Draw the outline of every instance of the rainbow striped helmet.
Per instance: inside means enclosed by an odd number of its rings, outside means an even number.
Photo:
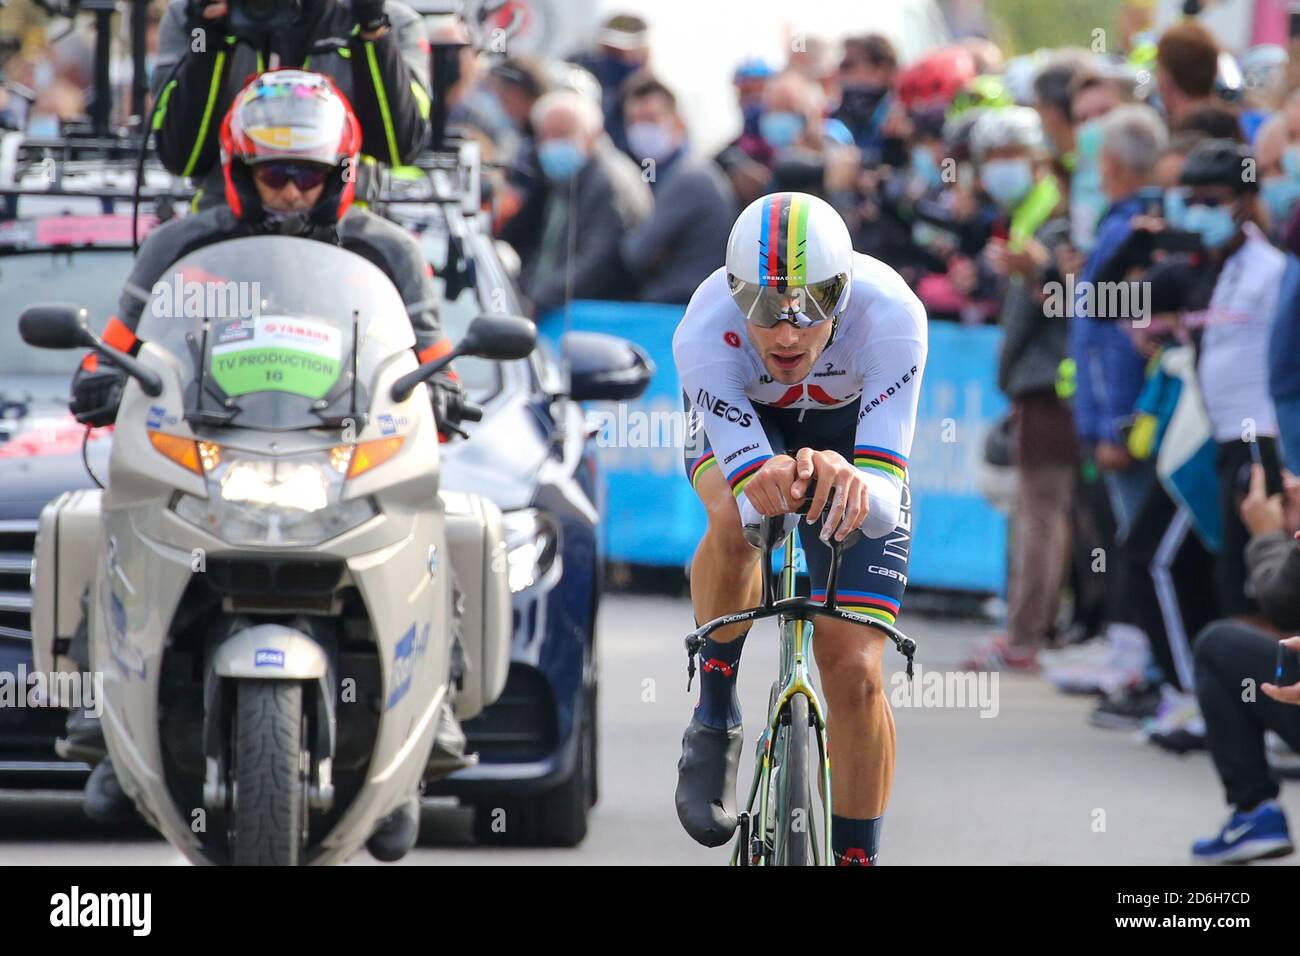
[[[849,232],[842,218],[828,203],[812,195],[795,192],[779,192],[760,197],[743,210],[732,229],[727,245],[726,268],[731,295],[749,322],[770,328],[785,320],[802,329],[839,317],[847,304],[851,287],[853,250]]]

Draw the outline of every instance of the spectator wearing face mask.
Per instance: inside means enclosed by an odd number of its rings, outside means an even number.
[[[856,200],[855,188],[860,159],[857,149],[847,142],[852,139],[839,121],[825,119],[825,98],[821,88],[798,71],[788,70],[770,81],[764,92],[763,111],[759,122],[760,134],[773,150],[772,178],[767,191],[804,191],[828,200],[839,209],[852,206]]]
[[[1214,36],[1201,24],[1194,20],[1187,20],[1169,28],[1159,39],[1156,57],[1156,87],[1171,128],[1177,128],[1186,115],[1201,107],[1211,104],[1218,68],[1219,48]]]
[[[724,173],[716,164],[690,156],[685,128],[674,94],[658,80],[648,75],[639,75],[626,82],[624,116],[631,156],[640,164],[656,198],[652,215],[624,235],[621,250],[626,269],[637,277],[640,300],[686,304],[703,280],[723,263],[726,242],[737,213],[735,197]]]
[[[1225,616],[1253,615],[1257,605],[1246,593],[1245,547],[1249,536],[1238,514],[1238,500],[1255,454],[1276,454],[1278,423],[1268,388],[1268,343],[1285,265],[1285,255],[1270,244],[1257,223],[1257,182],[1241,172],[1256,165],[1248,146],[1228,140],[1206,140],[1196,146],[1187,158],[1179,181],[1186,191],[1175,227],[1199,234],[1209,272],[1216,276],[1209,304],[1203,311],[1184,313],[1183,322],[1192,328],[1202,328],[1198,362],[1198,377],[1217,446],[1222,544],[1216,567],[1220,609]]]
[[[843,58],[839,66],[839,103],[833,115],[848,128],[861,154],[864,167],[873,167],[881,161],[884,147],[884,126],[892,100],[890,94],[897,72],[897,55],[889,40],[880,34],[869,34],[845,40]]]
[[[1033,83],[1034,107],[1039,114],[1045,136],[1059,176],[1067,176],[1073,171],[1075,143],[1072,109],[1072,90],[1077,78],[1088,71],[1089,56],[1081,51],[1063,51],[1057,55],[1035,75]]]
[[[548,84],[544,68],[538,61],[522,57],[499,60],[491,69],[487,84],[518,134],[514,156],[507,169],[496,236],[512,246],[524,262],[535,257],[540,239],[547,192],[547,181],[541,169],[530,114],[536,103],[547,90]]]
[[[733,74],[733,84],[742,118],[742,128],[739,137],[719,154],[718,162],[726,167],[728,159],[735,159],[737,151],[751,160],[769,168],[773,158],[773,149],[761,135],[760,122],[763,111],[763,96],[769,81],[777,73],[768,63],[760,58],[751,58],[739,64]]]
[[[600,84],[605,132],[618,149],[626,150],[627,146],[622,113],[622,84],[634,74],[648,66],[650,55],[647,23],[642,17],[629,14],[617,14],[606,19],[598,30],[594,49],[570,58],[572,62],[590,72]]]
[[[1144,380],[1144,361],[1128,335],[1126,323],[1090,314],[1084,298],[1076,302],[1070,348],[1078,371],[1074,413],[1082,440],[1094,444],[1097,463],[1104,475],[1119,535],[1123,537],[1150,483],[1150,469],[1133,461],[1126,449],[1121,430],[1132,414]],[[1080,294],[1096,281],[1099,272],[1131,234],[1133,219],[1145,210],[1139,191],[1153,182],[1155,165],[1166,143],[1166,131],[1157,114],[1148,107],[1132,104],[1110,111],[1099,128],[1098,169],[1102,193],[1108,206],[1097,228],[1096,241],[1079,277]]]
[[[1259,166],[1260,199],[1268,214],[1271,235],[1277,240],[1284,242],[1291,224],[1300,219],[1300,88],[1290,94],[1281,110],[1264,122],[1259,131],[1255,145]]]
[[[520,280],[523,292],[537,312],[560,306],[570,299],[627,299],[633,291],[631,279],[623,267],[619,250],[624,235],[650,215],[654,200],[638,166],[615,147],[604,132],[600,107],[587,96],[568,90],[556,90],[541,97],[532,110],[531,120],[538,144],[539,163],[549,183],[538,255],[526,264]]]
[[[1066,573],[1078,448],[1069,408],[1056,393],[1057,369],[1066,352],[1066,317],[1045,311],[1042,291],[1048,282],[1057,281],[1052,249],[1066,237],[1064,191],[1050,171],[1041,124],[1035,111],[1023,106],[984,111],[971,132],[971,151],[982,187],[1000,208],[999,233],[987,246],[984,260],[1003,282],[1001,321],[1004,332],[998,371],[999,388],[1011,399],[1017,481],[1006,635],[978,648],[966,668],[1032,670],[1054,624]]]
[[[1078,74],[1072,85],[1070,113],[1074,124],[1074,149],[1070,188],[1071,243],[1084,255],[1091,250],[1096,238],[1097,226],[1109,203],[1101,182],[1100,151],[1102,136],[1102,117],[1125,102],[1124,90],[1114,79],[1094,70]]]
[[[1260,131],[1258,146],[1261,200],[1267,209],[1274,231],[1286,252],[1286,266],[1279,289],[1278,306],[1269,342],[1269,387],[1278,419],[1284,458],[1291,472],[1300,474],[1300,89],[1290,95],[1282,111],[1270,119]]]

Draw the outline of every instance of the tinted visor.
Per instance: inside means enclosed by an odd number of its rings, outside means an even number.
[[[765,328],[772,328],[782,321],[789,321],[799,328],[809,328],[831,319],[843,309],[848,292],[848,274],[842,273],[820,282],[798,287],[780,287],[747,282],[732,275],[728,276],[731,294],[748,321]]]

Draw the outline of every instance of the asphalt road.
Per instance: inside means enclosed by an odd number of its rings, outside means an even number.
[[[882,864],[1187,864],[1189,842],[1218,828],[1225,813],[1218,781],[1206,756],[1175,757],[1138,742],[1128,733],[1095,729],[1086,724],[1090,700],[1063,697],[1038,678],[1001,675],[995,696],[981,706],[895,707],[899,750],[895,789],[883,832]],[[725,852],[697,847],[678,827],[672,799],[681,732],[695,697],[687,694],[681,638],[693,622],[685,599],[619,595],[606,599],[601,620],[601,803],[594,809],[588,840],[575,850],[479,849],[470,842],[468,813],[450,805],[428,807],[419,846],[403,865],[723,864]],[[114,833],[82,818],[75,794],[0,792],[0,864],[184,864],[179,854],[149,833]],[[986,628],[969,622],[905,614],[899,626],[918,640],[922,686],[927,673],[956,669],[964,651]],[[745,712],[756,724],[776,669],[775,633],[756,629],[747,643],[740,681]],[[1292,787],[1282,797],[1293,820],[1300,821],[1300,789]],[[751,747],[741,770],[742,790],[749,778]],[[901,667],[901,658],[888,650],[886,668]],[[374,863],[363,850],[353,863]]]

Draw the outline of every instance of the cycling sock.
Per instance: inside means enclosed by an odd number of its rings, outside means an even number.
[[[859,819],[848,818],[833,814],[831,830],[833,852],[837,865],[876,865],[879,852],[880,831],[883,818]]]
[[[696,711],[701,723],[714,728],[729,729],[741,724],[741,712],[736,690],[736,675],[746,633],[732,641],[723,644],[707,637],[699,654],[700,666],[700,696]]]

